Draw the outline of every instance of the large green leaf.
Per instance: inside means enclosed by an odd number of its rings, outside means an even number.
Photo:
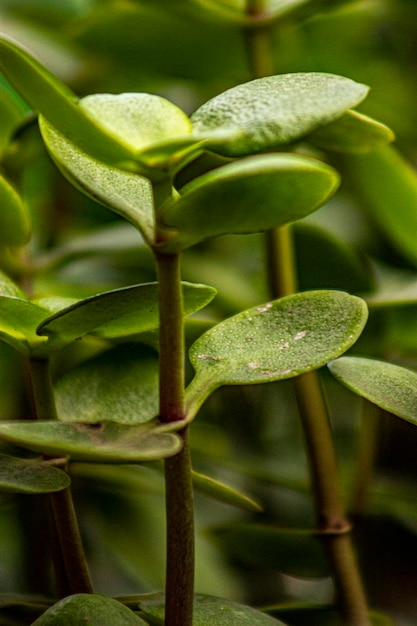
[[[323,577],[329,574],[328,563],[321,544],[314,531],[297,529],[284,529],[265,525],[236,523],[215,528],[211,531],[226,553],[234,563],[238,562],[245,567],[257,567],[272,570],[278,570],[294,576],[307,577]]]
[[[28,211],[19,195],[9,182],[0,174],[0,244],[15,246],[25,245],[29,240],[31,232],[31,226]]]
[[[179,198],[168,202],[161,208],[160,217],[163,225],[167,231],[167,242],[161,245],[161,249],[170,251],[185,248],[207,238],[230,233],[250,233],[267,230],[304,217],[322,205],[337,189],[339,178],[336,171],[326,164],[302,156],[291,154],[275,154],[250,157],[214,170],[198,178],[184,187]]]
[[[116,600],[111,598],[94,594],[75,594],[67,597],[59,601],[51,607],[40,617],[33,622],[33,626],[77,626],[83,624],[87,624],[90,626],[102,626],[106,624],[117,626],[147,626],[147,623],[132,611]]]
[[[191,118],[195,134],[209,137],[213,133],[223,132],[228,134],[216,141],[215,134],[210,145],[211,149],[227,156],[240,156],[273,149],[283,144],[287,144],[299,139],[323,125],[335,120],[348,110],[361,102],[368,94],[368,87],[343,77],[325,73],[293,73],[257,79],[230,89],[211,99],[194,112]]]
[[[365,154],[354,154],[343,156],[344,162],[353,184],[365,210],[369,213],[374,221],[400,253],[416,265],[417,261],[417,247],[416,243],[417,223],[417,174],[415,170],[400,154],[393,146],[386,146]]]
[[[329,364],[330,371],[339,381],[354,392],[382,408],[405,420],[417,425],[417,372],[408,369],[391,363],[366,358],[354,357],[342,357]]]
[[[284,622],[275,619],[253,608],[227,600],[220,598],[197,594],[194,599],[193,626],[280,626],[285,626]],[[156,593],[144,596],[139,605],[143,611],[145,618],[149,617],[163,619],[164,613],[164,594]]]
[[[367,319],[366,303],[361,299],[343,292],[322,290],[296,294],[250,309],[220,323],[200,337],[191,347],[189,355],[196,374],[186,391],[186,397],[189,419],[193,418],[202,403],[214,389],[223,385],[255,384],[294,377],[320,367],[345,352],[361,334]]]
[[[182,443],[180,438],[172,433],[160,433],[156,422],[130,426],[106,422],[98,424],[74,424],[50,421],[26,422],[14,421],[16,422],[0,422],[0,439],[4,440],[33,451],[54,456],[67,456],[74,460],[90,462],[121,463],[133,463],[161,459],[176,454],[181,448]]]
[[[158,415],[158,354],[145,346],[130,344],[123,344],[104,352],[74,368],[59,381],[56,387],[56,401],[59,420],[67,422],[97,423],[104,420],[130,425],[143,423]]]
[[[27,459],[22,459],[2,454],[0,456],[0,492],[33,494],[48,493],[59,491],[69,486],[71,481],[68,475],[63,471],[39,460]]]
[[[56,341],[59,345],[70,342],[93,330],[102,337],[116,337],[125,336],[157,328],[159,323],[158,302],[158,283],[145,283],[140,285],[122,288],[89,297],[74,304],[43,320],[37,329],[38,335],[47,335],[52,341]],[[216,290],[207,286],[183,282],[184,314],[188,315],[207,305],[215,296]]]

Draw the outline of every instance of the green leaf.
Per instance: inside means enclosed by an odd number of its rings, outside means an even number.
[[[47,338],[39,337],[36,333],[36,328],[41,321],[50,313],[47,310],[25,299],[11,296],[0,296],[0,338],[24,355],[29,356],[37,353],[42,354],[44,348],[47,342]]]
[[[269,151],[281,145],[293,142],[312,132],[321,126],[333,121],[358,104],[365,98],[368,92],[368,87],[343,77],[325,73],[293,73],[257,79],[230,89],[203,104],[191,117],[194,132],[199,136],[213,137],[209,149],[227,156],[242,156],[256,152]],[[223,139],[219,133],[224,133]],[[216,142],[217,132],[219,136]]]
[[[32,626],[75,626],[83,624],[87,624],[90,626],[102,626],[105,624],[112,624],[115,626],[147,626],[147,623],[144,621],[132,611],[116,600],[111,598],[94,594],[75,594],[60,600],[46,611],[42,616],[35,620]]]
[[[29,241],[31,233],[31,228],[29,215],[27,209],[19,195],[9,182],[0,174],[0,244],[14,246],[24,245]]]
[[[367,317],[367,310],[365,301],[342,292],[322,290],[296,294],[250,309],[220,323],[200,337],[191,347],[189,355],[196,374],[186,391],[186,400],[188,411],[188,419],[192,419],[199,407],[212,391],[223,385],[255,384],[290,378],[320,367],[343,353],[351,347],[363,330]]]
[[[37,329],[38,335],[46,335],[59,346],[70,342],[94,330],[97,335],[108,338],[126,336],[157,328],[159,324],[158,301],[158,283],[145,283],[140,285],[117,289],[89,297],[74,304],[43,320]],[[202,308],[212,300],[216,292],[213,288],[207,286],[183,282],[184,314],[188,315]]]
[[[238,562],[244,567],[258,567],[263,569],[278,570],[290,575],[304,577],[323,577],[329,575],[329,567],[320,541],[313,531],[301,529],[284,529],[271,526],[240,523],[236,523],[212,529],[211,533],[219,541],[222,548],[234,563]]]
[[[339,181],[337,172],[327,165],[309,158],[292,154],[275,154],[250,157],[214,170],[198,178],[184,187],[179,198],[165,203],[159,213],[162,224],[167,230],[167,242],[161,245],[161,250],[176,251],[192,245],[204,239],[230,233],[251,233],[270,229],[304,217],[318,208],[336,191]]]
[[[349,389],[385,410],[407,421],[417,425],[417,372],[408,369],[391,363],[366,358],[354,357],[343,357],[328,364],[329,368],[335,378]]]
[[[69,477],[65,472],[46,463],[34,460],[22,459],[2,454],[0,456],[0,492],[32,494],[50,493],[62,490],[69,486],[71,481]]]
[[[50,421],[26,422],[0,422],[0,439],[4,440],[33,451],[54,456],[67,456],[74,460],[90,462],[121,463],[136,463],[153,460],[158,460],[175,454],[181,450],[181,439],[173,433],[162,433],[158,431],[158,424],[154,422],[132,426],[122,425],[109,422],[105,422],[98,424],[74,424]]]
[[[253,512],[258,512],[262,511],[262,507],[254,500],[232,487],[222,482],[200,473],[193,470],[193,482],[194,488],[218,501],[246,510]]]
[[[269,616],[253,608],[224,599],[205,595],[197,594],[194,598],[193,626],[285,626],[284,623]],[[164,599],[163,594],[157,593],[142,596],[139,607],[143,610],[145,619],[148,616],[163,619],[164,613]]]
[[[55,388],[58,416],[61,421],[92,423],[107,421],[132,425],[147,422],[158,414],[158,354],[145,346],[130,344],[124,344],[106,351],[74,368],[59,381]]]
[[[308,142],[330,151],[354,153],[367,152],[381,146],[394,141],[395,137],[394,133],[385,125],[369,117],[354,111],[349,110],[341,117],[335,121],[327,125],[321,127],[308,136]]]
[[[17,284],[8,277],[5,273],[0,270],[0,296],[5,296],[23,299],[27,298],[24,293]]]
[[[364,208],[385,235],[402,255],[417,266],[417,254],[416,235],[417,229],[417,174],[415,170],[400,154],[393,146],[386,146],[365,154],[347,155],[342,158],[350,177]]]

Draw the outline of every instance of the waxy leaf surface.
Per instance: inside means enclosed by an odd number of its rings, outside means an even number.
[[[108,422],[99,424],[74,424],[50,421],[26,422],[0,422],[0,438],[33,451],[54,456],[67,456],[74,460],[101,463],[133,463],[154,460],[159,460],[177,453],[181,448],[181,439],[173,433],[158,433],[158,425],[154,422],[133,426],[122,425]]]
[[[366,358],[354,357],[342,357],[329,364],[330,371],[340,382],[357,394],[363,397],[385,410],[405,420],[417,425],[417,372],[408,369],[391,363]]]
[[[104,624],[126,626],[147,626],[147,623],[117,600],[107,597],[94,594],[75,594],[67,597],[59,601],[51,607],[40,617],[34,622],[32,626],[75,626],[86,623],[89,626],[104,626]]]
[[[267,151],[298,140],[322,125],[333,121],[358,104],[365,98],[368,92],[368,87],[343,77],[325,73],[294,73],[261,78],[234,87],[222,93],[204,104],[191,115],[193,130],[199,136],[222,132],[229,133],[223,139],[219,136],[217,143],[214,135],[209,149],[227,156],[242,156],[256,152]]]
[[[0,175],[0,244],[14,246],[24,245],[29,241],[31,230],[29,215],[25,205],[19,195],[9,182],[4,177]]]
[[[51,466],[43,462],[18,458],[2,454],[0,456],[0,492],[29,494],[50,493],[62,490],[69,486],[71,481],[68,475],[63,471],[57,468]]]
[[[199,338],[191,347],[189,355],[196,374],[186,391],[186,399],[190,421],[198,408],[213,390],[223,385],[255,384],[290,378],[321,367],[350,348],[362,332],[367,319],[366,303],[361,299],[343,292],[323,290],[301,293],[264,304],[241,313],[218,324]]]
[[[181,197],[164,204],[160,212],[161,223],[167,230],[167,242],[160,246],[162,250],[177,251],[192,245],[204,239],[230,233],[250,233],[264,231],[297,220],[311,213],[328,200],[337,189],[339,178],[337,172],[327,165],[309,158],[291,154],[275,154],[250,157],[214,170],[198,178],[181,189]]]
[[[286,626],[284,623],[269,616],[253,608],[221,598],[197,594],[194,599],[193,626]],[[164,613],[164,599],[163,594],[156,593],[143,597],[139,604],[144,613],[144,617],[148,616],[163,619]]]

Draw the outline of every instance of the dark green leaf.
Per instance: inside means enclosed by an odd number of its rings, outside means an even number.
[[[70,485],[70,478],[65,472],[40,461],[26,460],[2,454],[0,457],[0,492],[35,494],[56,492],[64,489]]]
[[[223,385],[252,384],[290,378],[322,366],[351,347],[363,330],[367,317],[365,301],[342,292],[332,291],[312,291],[287,297],[250,309],[220,323],[200,337],[190,349],[190,360],[197,374],[186,391],[189,419],[193,418],[197,409],[213,390]]]
[[[225,91],[200,107],[191,117],[194,133],[210,138],[213,133],[211,149],[227,156],[243,156],[251,153],[271,150],[283,144],[287,144],[299,139],[323,125],[333,121],[358,104],[365,98],[368,92],[368,87],[340,76],[321,73],[294,73],[257,79]],[[216,133],[225,133],[224,137],[219,136],[216,143]]]
[[[412,423],[417,425],[417,372],[387,362],[357,357],[343,357],[329,364],[330,371],[340,382],[357,394],[363,397],[387,411]]]
[[[82,624],[86,624],[90,626],[104,626],[104,624],[115,626],[147,626],[146,622],[118,601],[110,598],[94,594],[77,594],[64,598],[51,607],[40,617],[33,622],[33,626],[77,626]]]
[[[49,421],[27,422],[0,422],[0,438],[33,451],[54,456],[68,456],[74,460],[93,462],[120,463],[133,463],[160,459],[176,454],[181,448],[181,439],[173,433],[158,433],[158,424],[154,422],[132,426],[123,425],[107,422],[96,424],[74,424]]]
[[[184,187],[179,198],[168,202],[161,208],[160,217],[163,225],[167,230],[167,242],[161,245],[161,249],[171,251],[188,247],[204,239],[230,233],[251,233],[270,229],[304,217],[326,202],[337,189],[339,178],[335,170],[323,163],[302,156],[291,154],[275,154],[250,157],[218,168],[198,178]]]

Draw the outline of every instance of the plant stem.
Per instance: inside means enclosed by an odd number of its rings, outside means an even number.
[[[183,440],[183,447],[181,452],[173,457],[165,460],[165,473],[167,536],[165,619],[166,626],[192,626],[193,614],[194,572],[194,507],[190,452],[188,443],[187,426],[179,432]],[[156,254],[159,283],[159,310],[160,320],[159,359],[160,421],[164,423],[181,421],[185,418],[184,397],[184,383],[185,379],[184,354],[183,307],[180,268],[180,255]]]
[[[363,407],[359,443],[358,458],[355,481],[353,487],[353,492],[350,509],[353,515],[362,515],[366,513],[369,497],[369,491],[374,475],[378,444],[379,424],[381,409],[370,402],[363,401]]]
[[[53,559],[58,590],[63,596],[75,593],[92,593],[93,591],[77,519],[73,503],[71,488],[68,487],[62,491],[51,494],[49,498],[57,536],[57,540],[52,539]],[[57,413],[53,393],[48,359],[30,359],[29,364],[36,415],[36,419],[47,420],[57,420]],[[67,462],[64,469],[68,471]]]
[[[250,68],[250,73],[253,78],[258,78],[270,75],[274,73],[274,65],[271,48],[270,26],[266,25],[257,27],[254,23],[245,30],[245,41],[247,49],[247,56]],[[257,22],[261,18],[265,10],[265,0],[248,0],[247,5],[246,12],[249,17],[253,17]]]

